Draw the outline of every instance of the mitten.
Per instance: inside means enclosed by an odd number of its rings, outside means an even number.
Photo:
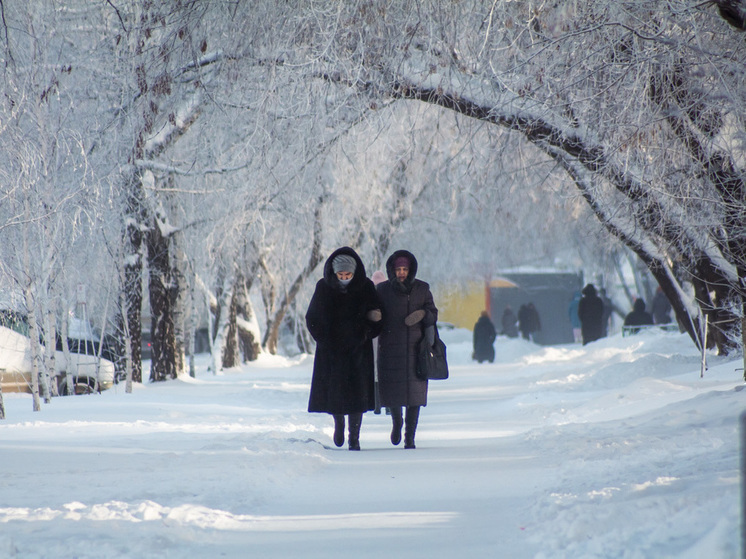
[[[435,328],[434,326],[430,326],[425,328],[424,333],[425,339],[426,339],[429,346],[431,347],[434,345],[435,341]]]
[[[422,320],[425,316],[425,310],[420,309],[413,312],[408,315],[404,320],[406,326],[412,326],[416,324]]]
[[[373,322],[377,322],[381,320],[382,318],[382,314],[380,310],[378,309],[375,309],[371,310],[366,313],[366,317],[369,321]]]

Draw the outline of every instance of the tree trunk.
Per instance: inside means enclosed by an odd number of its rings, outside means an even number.
[[[222,355],[222,364],[223,368],[232,368],[238,366],[240,361],[239,356],[238,332],[236,324],[237,308],[236,280],[230,292],[230,298],[227,302],[227,310],[223,348]]]
[[[122,326],[124,353],[125,392],[129,395],[132,391],[133,371],[132,345],[128,327],[128,322],[124,320],[124,317],[129,315],[126,293],[123,289],[120,293],[120,307],[123,321]]]
[[[42,332],[46,331],[47,337],[45,343],[43,355],[40,355],[39,362],[43,364],[39,369],[39,385],[40,395],[46,405],[51,402],[51,395],[49,385],[50,373],[48,368],[50,361],[50,355],[55,352],[56,339],[53,337],[54,331],[51,332],[45,328],[41,328]],[[49,317],[42,311],[42,322],[46,321]],[[54,371],[52,371],[51,375],[54,375]],[[53,358],[51,361],[53,366]],[[37,328],[38,330],[38,321]]]
[[[161,229],[157,221],[148,229],[147,242],[151,320],[151,337],[152,349],[150,381],[154,382],[177,378],[175,348],[175,334],[173,317],[174,307],[178,293],[178,287],[170,263],[170,239],[162,234]]]
[[[713,0],[713,4],[717,5],[720,16],[738,31],[746,31],[746,1],[742,0]]]
[[[125,211],[127,218],[126,222],[124,267],[124,283],[123,290],[126,301],[127,315],[127,331],[130,343],[131,359],[132,381],[142,383],[142,375],[141,333],[142,325],[142,255],[144,211],[139,192],[140,186],[139,176],[131,176],[126,186],[128,193]]]
[[[193,339],[196,328],[195,322],[194,295],[194,289],[187,286],[187,264],[182,251],[176,250],[175,255],[176,264],[173,270],[176,283],[179,287],[173,308],[175,365],[177,376],[188,372],[187,355],[192,359],[194,350],[194,343]],[[190,374],[194,376],[193,367]],[[174,237],[174,243],[178,242]]]
[[[41,411],[41,405],[39,391],[39,379],[40,369],[39,364],[42,360],[41,347],[39,340],[39,335],[33,294],[30,288],[27,287],[25,295],[26,303],[28,310],[29,337],[31,341],[31,377],[32,407],[33,411]]]
[[[68,337],[69,339],[69,322],[65,316],[62,321],[61,332],[63,357],[65,361],[65,378],[60,380],[65,382],[63,390],[62,388],[63,393],[70,395],[74,394],[74,383],[73,372],[69,364],[72,362],[71,355],[69,348]],[[65,308],[69,308],[67,304]]]
[[[223,276],[222,285],[217,291],[216,298],[216,306],[214,310],[214,333],[212,348],[212,357],[214,374],[218,374],[224,367],[223,363],[224,355],[225,338],[228,330],[229,310],[232,294],[231,281]]]
[[[725,120],[719,109],[704,105],[687,81],[687,72],[683,64],[678,62],[660,70],[651,80],[648,96],[660,109],[671,129],[696,166],[696,170],[711,184],[718,195],[723,214],[719,227],[715,227],[711,236],[729,262],[736,265],[738,281],[729,280],[721,268],[704,255],[698,262],[694,282],[701,284],[698,290],[698,299],[703,312],[707,314],[709,323],[707,347],[717,346],[719,354],[728,354],[739,346],[738,332],[740,325],[741,301],[746,293],[743,280],[746,263],[746,244],[743,239],[742,229],[746,214],[743,203],[746,198],[746,187],[742,173],[727,151],[723,150],[718,144],[710,145],[706,140],[719,132]],[[725,3],[720,3],[721,16]],[[710,295],[711,291],[716,294],[713,300]]]
[[[236,279],[236,283],[234,293],[234,299],[236,303],[238,342],[243,362],[248,362],[256,360],[261,351],[261,347],[258,336],[259,332],[254,310],[249,296],[252,283],[258,267],[258,261],[251,269],[248,276],[239,273]]]
[[[54,311],[50,307],[45,314],[45,329],[49,340],[54,340],[47,343],[47,351],[44,380],[46,384],[46,391],[44,397],[46,403],[51,403],[51,396],[58,396],[56,376],[56,344],[57,334]],[[63,321],[67,319],[66,313],[62,313]]]

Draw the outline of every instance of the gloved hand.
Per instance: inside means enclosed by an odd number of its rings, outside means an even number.
[[[425,328],[424,332],[424,336],[427,341],[428,344],[431,348],[434,344],[435,340],[435,327],[433,326],[429,326]]]
[[[425,316],[425,310],[420,309],[413,312],[406,316],[404,320],[406,326],[412,326],[420,322]]]
[[[382,314],[380,310],[378,309],[375,309],[371,310],[366,313],[366,317],[369,321],[373,322],[377,322],[381,320],[382,318]]]

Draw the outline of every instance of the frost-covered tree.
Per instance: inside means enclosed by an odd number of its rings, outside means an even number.
[[[4,288],[10,293],[23,294],[25,311],[31,328],[32,362],[41,374],[41,388],[46,401],[54,390],[49,384],[49,371],[54,371],[56,333],[61,320],[66,320],[67,304],[76,285],[87,280],[76,250],[79,241],[91,233],[98,219],[94,206],[101,193],[85,149],[85,126],[91,123],[77,103],[83,92],[73,76],[72,58],[65,59],[60,53],[65,49],[67,38],[54,32],[58,25],[65,27],[67,14],[55,10],[51,3],[39,3],[32,6],[3,6],[2,49],[4,64],[2,69],[3,97],[0,106],[0,173],[2,186],[0,208],[0,226],[4,240],[0,248]],[[33,374],[34,408],[38,409],[37,375]],[[45,341],[46,358],[42,360],[40,338]],[[89,239],[86,248],[96,247]]]
[[[41,318],[54,306],[68,310],[78,271],[92,266],[103,271],[88,280],[99,317],[114,316],[134,380],[141,381],[140,338],[145,303],[149,304],[153,341],[152,380],[168,379],[186,370],[185,348],[209,308],[215,372],[279,347],[282,329],[300,325],[311,283],[327,253],[342,244],[356,247],[371,269],[380,268],[397,241],[419,249],[429,262],[446,259],[450,265],[427,270],[434,278],[486,276],[505,266],[590,259],[610,271],[622,257],[621,243],[643,261],[673,304],[680,322],[698,343],[732,349],[743,309],[744,41],[744,3],[732,0],[686,6],[636,0],[547,3],[458,1],[333,3],[314,1],[299,3],[134,2],[92,4],[82,1],[1,5],[4,91],[0,129],[5,186],[1,228],[26,241],[36,258],[25,264],[16,243],[6,248],[5,271],[24,290],[29,284]],[[712,340],[701,340],[704,318],[714,325]],[[600,226],[611,234],[599,242]]]
[[[673,9],[669,2],[601,1],[527,4],[519,2],[431,2],[426,5],[375,1],[331,6],[312,4],[297,18],[296,36],[302,36],[307,70],[343,88],[355,88],[373,104],[393,99],[422,101],[520,134],[533,149],[562,167],[606,229],[633,250],[646,264],[674,306],[679,321],[698,343],[711,343],[699,339],[703,315],[713,324],[713,339],[724,352],[732,345],[743,308],[740,216],[743,166],[744,43],[728,23],[743,11],[741,2],[719,2],[720,13],[707,3]]]

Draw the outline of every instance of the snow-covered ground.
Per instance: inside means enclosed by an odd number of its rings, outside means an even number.
[[[431,383],[429,405],[422,410],[415,451],[389,443],[390,417],[369,413],[364,416],[359,453],[337,448],[331,443],[332,423],[329,416],[305,412],[313,358],[289,359],[270,357],[214,377],[205,357],[196,378],[139,386],[128,396],[120,385],[100,395],[58,398],[34,414],[29,395],[5,394],[7,420],[0,421],[0,558],[346,558],[688,558],[736,558],[740,553],[739,416],[746,406],[741,360],[708,356],[709,368],[700,379],[700,356],[685,335],[650,332],[624,338],[618,335],[584,347],[572,345],[541,348],[525,341],[498,338],[496,363],[479,365],[470,361],[470,331],[441,332],[449,348],[451,380]]]

